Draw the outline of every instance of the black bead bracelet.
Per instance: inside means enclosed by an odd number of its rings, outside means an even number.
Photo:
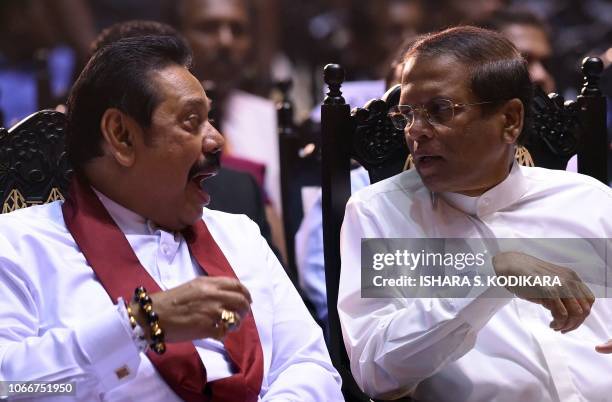
[[[150,347],[156,353],[162,355],[166,350],[166,346],[164,340],[164,333],[159,324],[159,317],[153,310],[153,304],[151,299],[148,295],[146,289],[142,286],[135,289],[134,297],[134,301],[137,302],[144,313],[151,332],[150,333],[151,342]]]

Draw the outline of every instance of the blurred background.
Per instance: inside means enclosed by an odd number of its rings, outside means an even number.
[[[608,66],[612,60],[612,0],[302,0],[249,0],[251,49],[245,62],[241,64],[240,89],[264,97],[269,97],[277,81],[292,78],[294,83],[292,94],[296,107],[298,121],[306,119],[323,96],[321,67],[330,62],[340,63],[346,68],[348,80],[376,80],[384,77],[390,60],[406,37],[462,23],[487,24],[492,16],[501,10],[529,11],[544,23],[550,48],[541,61],[554,80],[556,91],[568,95],[575,94],[581,80],[577,66],[584,55],[601,55]],[[42,101],[60,104],[71,83],[89,57],[90,44],[101,30],[119,21],[138,19],[172,22],[170,8],[175,7],[176,1],[158,0],[0,0],[0,105],[7,126],[44,105]],[[49,75],[48,88],[37,88],[47,93],[37,94],[35,81],[28,81],[28,77],[38,74],[45,67]],[[607,78],[603,83],[609,95],[611,82]],[[41,103],[34,100],[42,96]]]
[[[605,68],[600,85],[608,100],[609,143],[612,144],[612,0],[0,0],[0,127],[9,127],[37,110],[52,108],[63,110],[70,87],[92,54],[96,40],[108,35],[112,24],[132,20],[158,21],[169,25],[139,24],[130,28],[141,32],[181,33],[194,51],[193,73],[202,83],[213,103],[211,114],[215,125],[226,139],[222,162],[224,170],[206,184],[212,196],[210,208],[246,214],[259,224],[261,231],[286,267],[291,278],[298,283],[321,323],[326,323],[327,314],[323,265],[320,194],[316,186],[309,196],[301,190],[320,181],[320,162],[317,158],[320,140],[319,105],[324,96],[323,65],[337,62],[345,68],[347,81],[342,86],[343,95],[352,106],[361,106],[370,99],[379,97],[401,77],[401,51],[419,35],[460,24],[471,24],[498,30],[514,43],[527,61],[532,80],[546,92],[555,92],[574,100],[582,85],[581,62],[586,55],[602,57]],[[288,126],[295,126],[301,138],[294,148],[279,146],[279,132]],[[277,114],[276,105],[282,100],[293,107],[289,114]],[[310,212],[312,224],[303,224],[294,244],[294,237],[304,215]],[[612,178],[612,146],[608,170]],[[301,160],[299,168],[291,165],[291,160]],[[122,36],[123,31],[109,34]]]

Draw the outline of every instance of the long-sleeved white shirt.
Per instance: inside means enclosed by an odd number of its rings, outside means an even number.
[[[590,315],[578,329],[564,335],[549,328],[550,312],[541,306],[516,298],[435,298],[360,298],[360,239],[365,238],[609,238],[612,233],[612,190],[591,178],[572,173],[514,166],[508,178],[479,197],[468,197],[455,194],[432,194],[425,188],[416,171],[408,171],[362,190],[352,197],[347,206],[341,237],[342,266],[338,305],[345,343],[351,362],[351,369],[359,385],[370,395],[387,397],[412,394],[420,401],[522,401],[526,402],[567,401],[612,401],[612,357],[595,352],[594,346],[612,337],[612,300],[597,299]]]
[[[111,299],[98,281],[64,225],[60,202],[31,207],[0,216],[0,381],[55,381],[76,383],[78,401],[175,401],[180,400],[159,375],[145,354],[140,354],[124,315],[118,313],[117,301]],[[323,339],[321,329],[315,324],[279,263],[260,234],[256,225],[245,217],[205,209],[203,219],[240,280],[249,289],[253,300],[252,307],[264,355],[264,373],[260,396],[261,401],[342,400],[339,376],[331,364]],[[163,289],[172,288],[201,274],[182,236],[160,230],[132,212],[102,196],[102,201],[126,236],[143,266]],[[228,363],[223,344],[209,338],[193,342],[206,367],[208,379],[227,377],[233,369]],[[118,376],[117,372],[125,374],[127,368],[129,376]]]

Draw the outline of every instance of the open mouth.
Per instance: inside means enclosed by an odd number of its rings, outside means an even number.
[[[437,161],[442,160],[442,156],[430,155],[423,155],[415,157],[415,160],[417,164],[426,164]]]
[[[214,169],[214,171],[208,172],[201,172],[197,173],[191,177],[190,177],[189,181],[193,182],[195,184],[200,188],[202,188],[204,184],[204,181],[213,176],[217,173],[218,169]]]
[[[206,154],[204,160],[193,165],[189,173],[188,177],[188,181],[192,182],[200,188],[202,188],[204,181],[213,176],[217,174],[220,166],[220,153],[216,152],[218,153]]]

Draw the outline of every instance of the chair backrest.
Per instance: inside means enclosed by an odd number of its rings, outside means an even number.
[[[608,185],[607,168],[606,100],[598,86],[603,69],[603,62],[597,57],[587,57],[582,61],[583,83],[581,93],[576,100],[564,101],[563,97],[557,94],[546,95],[540,90],[536,89],[533,109],[534,113],[534,121],[529,134],[526,146],[532,156],[536,166],[558,169],[565,169],[568,161],[576,153],[578,157],[578,172],[589,175]]]
[[[339,65],[331,64],[324,68],[324,80],[330,89],[322,106],[322,196],[324,253],[330,335],[329,346],[332,359],[343,378],[346,398],[362,398],[350,372],[350,364],[343,343],[338,313],[336,309],[340,275],[340,231],[346,203],[350,195],[350,160],[355,159],[367,169],[372,183],[401,172],[408,153],[403,132],[394,128],[387,116],[387,110],[399,101],[400,85],[390,89],[380,100],[371,100],[364,108],[351,111],[342,96],[341,85],[344,80],[344,71]],[[583,62],[584,84],[581,94],[575,102],[565,102],[557,95],[546,96],[542,93],[536,95],[534,110],[534,126],[530,133],[527,148],[531,152],[536,166],[564,169],[570,157],[577,152],[579,172],[593,176],[607,184],[606,158],[607,154],[606,111],[605,100],[597,86],[603,67],[600,59],[587,57]]]
[[[394,129],[386,115],[389,103],[399,101],[399,90],[388,92],[383,100],[370,101],[364,110],[356,110],[351,117],[350,108],[343,98],[340,89],[341,85],[344,80],[344,70],[338,65],[327,65],[324,71],[324,78],[329,90],[321,108],[322,192],[323,234],[329,333],[328,346],[333,363],[343,379],[343,393],[346,401],[370,401],[369,397],[360,390],[351,373],[349,360],[343,343],[338,313],[336,308],[340,275],[340,257],[339,236],[346,203],[350,195],[350,159],[356,159],[367,169],[372,183],[400,171],[408,153],[403,134]]]
[[[67,193],[70,175],[72,171],[68,162],[64,148],[64,134],[66,127],[66,118],[64,114],[50,110],[44,110],[32,114],[9,129],[0,128],[0,213],[5,213],[29,206],[63,199]]]

